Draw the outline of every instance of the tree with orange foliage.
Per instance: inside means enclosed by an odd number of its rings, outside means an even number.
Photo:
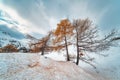
[[[64,41],[64,44],[66,49],[67,61],[70,61],[68,49],[68,44],[67,37],[69,37],[70,39],[70,37],[73,33],[73,28],[70,21],[67,19],[63,19],[63,21],[62,19],[58,25],[57,23],[57,28],[54,33],[55,37],[54,43],[56,44]]]
[[[9,44],[7,45],[2,48],[2,52],[18,52],[18,49],[13,45]]]
[[[0,48],[0,53],[2,53],[2,48]]]

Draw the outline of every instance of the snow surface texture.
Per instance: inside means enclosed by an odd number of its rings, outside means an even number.
[[[105,80],[104,79],[107,80],[120,80],[120,60],[119,62],[120,56],[119,51],[119,47],[117,48],[112,48],[108,51],[103,52],[102,54],[110,54],[106,57],[105,57],[98,55],[92,53],[90,56],[93,57],[95,57],[95,60],[91,62],[96,66],[96,69],[95,69],[91,66],[81,61],[79,62],[79,66],[85,71],[90,74],[94,76],[95,77],[99,78],[100,80]],[[49,54],[44,55],[47,57],[49,57],[54,60],[61,61],[66,61],[66,58],[64,53],[66,52],[62,51],[64,52],[60,51],[62,52],[57,53],[59,52],[53,52]],[[75,49],[70,49],[72,50],[68,52],[70,52],[75,53],[73,52],[74,50]],[[104,78],[102,79],[101,78],[101,77]]]
[[[40,54],[26,54],[16,53],[12,53],[4,54],[6,53],[1,53],[0,56],[0,80],[106,80],[108,79],[104,79],[99,77],[99,78],[94,75],[92,75],[86,72],[81,68],[75,65],[74,63],[70,62],[59,61],[55,61],[46,57],[40,56]]]

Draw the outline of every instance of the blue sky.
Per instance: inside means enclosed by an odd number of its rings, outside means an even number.
[[[71,0],[0,0],[0,3],[4,6],[9,8],[15,11],[16,11],[19,16],[20,17],[25,20],[32,24],[33,25],[28,24],[32,27],[34,27],[35,28],[31,28],[33,32],[34,31],[44,34],[51,29],[55,29],[56,25],[62,18],[66,18],[67,17],[72,20],[72,19],[81,18],[90,18],[93,22],[95,24],[101,28],[102,30],[107,31],[108,31],[113,28],[119,28],[120,30],[120,4],[119,6],[120,1],[118,0],[73,0],[75,1]],[[6,10],[7,12],[7,8],[5,8]],[[12,15],[12,12],[11,13]]]

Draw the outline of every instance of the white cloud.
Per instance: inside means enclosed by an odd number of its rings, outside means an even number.
[[[19,22],[20,25],[18,25],[19,29],[21,30],[21,32],[25,32],[25,33],[28,32],[28,31],[25,26],[29,26],[30,23],[26,20],[22,18],[18,15],[18,13],[13,9],[12,8],[8,7],[0,3],[0,10],[4,11],[5,13],[7,13],[10,17],[12,21],[12,19]],[[8,27],[11,27],[11,25],[8,26]],[[27,24],[28,24],[28,25]],[[21,25],[21,26],[20,26]]]
[[[21,32],[25,33],[29,33],[36,32],[37,34],[37,32],[41,34],[46,34],[46,31],[42,28],[40,27],[36,28],[38,25],[37,26],[29,21],[29,20],[24,18],[20,16],[16,10],[11,8],[7,6],[2,4],[1,2],[0,4],[0,10],[2,10],[9,14],[12,19],[19,22],[20,23],[20,27],[18,24],[20,31],[21,29]],[[33,17],[34,17],[34,16],[33,15]]]
[[[21,24],[27,24],[30,23],[26,20],[20,17],[17,12],[13,9],[2,4],[0,4],[0,10],[2,10],[6,12],[15,20],[20,21]]]
[[[49,24],[51,28],[51,30],[56,29],[56,24],[57,26],[58,20],[56,18],[52,17],[49,19]]]
[[[95,24],[98,24],[99,22],[107,11],[109,9],[107,8],[103,9],[103,10],[98,12],[96,11],[91,10],[89,7],[91,5],[87,5],[89,4],[87,0],[86,1],[82,0],[81,1],[77,0],[73,1],[75,2],[69,0],[63,1],[65,0],[52,0],[51,3],[49,3],[46,1],[42,0],[38,0],[34,1],[30,0],[31,1],[29,5],[29,1],[28,3],[23,6],[20,6],[19,4],[20,9],[19,10],[17,5],[17,7],[13,5],[12,7],[14,8],[8,8],[12,6],[6,7],[9,5],[7,5],[1,8],[5,10],[9,13],[9,14],[22,23],[27,24],[29,26],[28,31],[29,32],[37,32],[41,34],[46,34],[49,30],[54,29],[55,29],[57,25],[56,25],[60,20],[61,19],[67,17],[71,19],[80,18],[87,18],[87,17],[91,19]],[[44,4],[47,3],[51,5],[49,6]],[[26,12],[23,8],[25,7],[27,9]],[[19,12],[19,16],[18,14],[17,12]],[[24,2],[26,3],[26,1]],[[12,15],[11,13],[12,11]],[[23,4],[23,1],[22,2]],[[50,7],[51,6],[53,7]]]
[[[84,18],[82,19],[86,18],[90,18],[95,24],[98,24],[101,19],[102,19],[104,15],[108,10],[108,8],[107,7],[101,11],[97,12],[98,11],[93,11],[89,6],[89,5],[88,1],[81,1],[77,2],[73,2],[69,4],[70,8],[69,9],[69,13],[71,14],[69,14],[71,18]],[[72,5],[72,6],[71,7],[71,5]]]

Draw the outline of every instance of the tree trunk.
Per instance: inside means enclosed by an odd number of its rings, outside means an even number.
[[[46,48],[42,47],[42,51],[41,55],[44,55],[44,49]]]
[[[79,63],[79,53],[78,40],[78,33],[76,29],[76,40],[77,38],[76,42],[77,54],[77,58],[76,65],[80,64]]]
[[[44,44],[42,48],[42,52],[41,55],[44,55],[45,50],[47,45],[47,43],[50,38],[51,33],[50,32],[47,38],[44,42]]]
[[[70,61],[68,50],[67,42],[66,35],[65,37],[65,44],[67,57],[67,61]]]
[[[46,41],[43,46],[42,48],[42,52],[41,55],[44,55],[45,50],[47,43],[47,41]]]

